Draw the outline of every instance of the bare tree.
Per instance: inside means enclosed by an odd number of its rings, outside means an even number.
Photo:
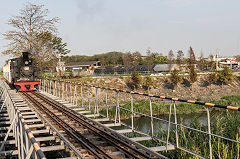
[[[18,16],[12,16],[8,21],[8,25],[12,26],[14,29],[10,30],[3,34],[6,39],[11,41],[8,46],[8,49],[2,52],[2,54],[10,54],[14,56],[20,56],[22,51],[30,51],[38,66],[40,70],[44,67],[55,68],[57,60],[61,56],[70,52],[70,50],[66,49],[67,44],[62,42],[61,38],[56,36],[57,32],[57,29],[55,25],[60,19],[56,17],[48,19],[48,9],[44,9],[44,5],[35,5],[28,2],[20,11]]]
[[[194,52],[192,48],[193,47],[190,47],[189,52],[189,56],[188,65],[189,71],[190,81],[192,84],[197,81],[197,73],[195,69],[196,60]]]
[[[196,64],[196,59],[195,54],[192,48],[193,47],[190,47],[189,52],[189,62],[188,60],[189,65],[192,65]]]
[[[199,58],[198,66],[200,70],[204,70],[205,66],[205,63],[203,53],[201,51],[201,54]]]
[[[209,66],[211,70],[213,70],[215,66],[214,58],[213,54],[210,54],[209,57]]]
[[[124,54],[123,55],[123,63],[127,74],[128,72],[129,74],[129,67],[130,67],[132,63],[131,64],[132,60],[131,53],[129,52]]]
[[[134,66],[136,66],[134,67],[138,66],[142,59],[141,54],[140,52],[136,51],[137,52],[133,52],[132,55],[133,61],[132,61]]]
[[[147,68],[149,73],[153,65],[153,57],[154,59],[153,54],[150,50],[151,49],[147,49],[146,54],[147,52],[146,62],[147,60]]]
[[[102,67],[101,72],[103,74],[104,74],[106,63],[106,61],[104,57],[102,57],[100,63],[101,61],[101,69]]]
[[[177,53],[177,60],[176,61],[179,67],[180,69],[181,67],[181,65],[184,64],[184,54],[182,50],[179,50]]]
[[[21,52],[27,50],[32,50],[32,48],[34,48],[38,47],[39,42],[39,35],[44,32],[56,33],[57,31],[55,25],[59,20],[59,18],[55,17],[51,19],[47,19],[48,11],[48,10],[43,8],[43,5],[36,5],[29,3],[27,3],[24,7],[24,8],[20,10],[20,15],[11,17],[8,21],[8,25],[12,26],[14,29],[7,32],[2,35],[6,38],[5,39],[12,41],[11,42],[8,49],[2,52],[4,54],[11,54],[15,56],[19,56]]]
[[[168,65],[169,71],[171,71],[174,63],[174,54],[172,50],[170,50],[168,54]]]

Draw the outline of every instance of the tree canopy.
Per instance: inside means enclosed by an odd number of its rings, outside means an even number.
[[[62,42],[61,38],[57,36],[57,30],[56,25],[59,21],[59,17],[48,18],[48,9],[45,9],[43,5],[37,5],[29,3],[24,5],[23,9],[20,10],[19,15],[13,16],[9,19],[7,24],[13,27],[13,29],[3,34],[6,40],[9,40],[10,42],[8,45],[6,50],[1,53],[4,54],[9,54],[15,56],[19,56],[24,51],[30,51],[35,59],[42,60],[39,62],[38,60],[37,63],[39,64],[43,62],[43,60],[52,60],[59,56],[69,53],[69,49],[66,49],[67,44]]]

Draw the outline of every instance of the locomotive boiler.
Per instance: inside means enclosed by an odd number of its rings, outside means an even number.
[[[12,85],[19,91],[33,91],[38,89],[39,81],[37,81],[37,77],[38,73],[37,69],[34,64],[33,60],[29,57],[30,53],[28,52],[23,52],[21,57],[8,60],[4,67],[3,68],[3,73],[4,77],[8,82],[8,83]]]

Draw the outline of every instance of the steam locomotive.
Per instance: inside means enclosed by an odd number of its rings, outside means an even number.
[[[23,52],[21,57],[8,60],[6,64],[4,65],[3,69],[3,73],[4,77],[10,85],[12,85],[19,91],[33,91],[38,89],[39,81],[37,81],[37,77],[38,73],[37,69],[34,65],[33,60],[29,57],[30,53],[28,52]]]

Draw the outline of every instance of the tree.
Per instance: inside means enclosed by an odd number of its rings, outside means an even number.
[[[133,52],[132,54],[133,62],[132,60],[134,67],[135,65],[135,67],[139,65],[142,59],[141,54],[140,52],[136,51],[137,52]]]
[[[148,76],[150,75],[146,76],[145,81],[145,86],[146,86],[148,90],[148,94],[149,92],[151,87],[154,86],[154,82],[150,76]]]
[[[104,57],[102,57],[101,60],[100,59],[102,70],[101,68],[101,73],[104,74],[105,69],[106,61]]]
[[[182,50],[179,50],[177,53],[177,60],[176,61],[180,69],[180,67],[183,63],[184,65],[184,54]]]
[[[238,56],[235,56],[237,62],[240,62],[240,55],[236,55]]]
[[[196,64],[196,60],[194,52],[192,48],[193,47],[190,47],[189,52],[189,63],[188,61],[189,66],[192,65]]]
[[[154,56],[153,63],[156,64],[167,64],[168,60],[166,56],[156,56],[155,58]]]
[[[70,52],[70,50],[66,49],[67,44],[62,42],[62,39],[53,35],[49,32],[44,32],[37,35],[37,36],[39,40],[35,43],[39,43],[33,48],[32,49],[32,55],[36,62],[38,68],[41,70],[45,67],[52,68],[52,70],[54,69],[57,64],[57,58],[59,58],[64,55]]]
[[[124,66],[127,74],[128,72],[129,74],[128,70],[129,72],[129,68],[131,65],[132,60],[131,53],[129,52],[122,55],[124,56],[122,57]]]
[[[149,73],[153,65],[153,55],[151,51],[149,50],[151,49],[147,49],[146,54],[147,52],[146,62],[147,60],[147,67]]]
[[[196,82],[197,80],[197,72],[195,70],[194,65],[191,65],[190,70],[189,68],[189,72],[190,80],[192,84]]]
[[[209,66],[211,70],[213,70],[215,66],[214,57],[211,53],[209,56],[209,61],[208,68]]]
[[[207,81],[211,84],[213,84],[217,82],[218,80],[218,74],[216,73],[210,73],[207,78]]]
[[[171,71],[174,63],[174,54],[172,50],[170,50],[168,54],[168,65],[169,71]]]
[[[43,9],[43,5],[36,5],[29,3],[24,6],[24,8],[20,10],[20,15],[18,16],[14,16],[8,20],[8,25],[12,26],[14,29],[3,34],[4,37],[5,35],[5,39],[12,41],[9,45],[9,49],[4,51],[3,54],[12,54],[15,56],[19,56],[22,51],[29,50],[36,47],[36,43],[40,39],[36,38],[42,33],[45,32],[56,33],[57,31],[55,25],[59,20],[59,18],[55,17],[51,19],[47,19],[48,10],[47,9]]]
[[[132,83],[134,87],[134,89],[138,89],[140,86],[142,79],[140,75],[135,71],[137,70],[134,70],[131,76]]]
[[[189,50],[189,55],[188,64],[189,72],[190,80],[192,84],[196,82],[197,80],[197,74],[195,70],[195,68],[196,60],[195,55],[193,50],[191,46]]]
[[[171,82],[174,87],[177,86],[181,81],[182,83],[182,78],[179,74],[179,71],[175,69],[171,72],[171,76],[170,74],[169,78]]]
[[[225,66],[223,70],[221,71],[219,71],[218,75],[218,79],[219,81],[222,85],[223,87],[223,84],[226,84],[230,82],[234,79],[234,76],[232,72],[229,68],[230,67]]]
[[[198,66],[199,70],[204,70],[205,65],[204,56],[203,58],[203,53],[201,51],[201,54],[199,58]]]
[[[43,5],[35,5],[28,2],[24,7],[24,8],[20,10],[20,15],[11,17],[8,21],[8,25],[12,26],[14,29],[10,30],[3,34],[6,39],[11,41],[8,46],[8,49],[2,52],[2,54],[10,54],[14,56],[19,56],[24,51],[30,51],[33,57],[37,60],[43,60],[41,61],[37,61],[40,65],[44,59],[49,58],[49,60],[55,59],[57,55],[60,56],[65,54],[70,51],[64,48],[68,45],[65,43],[63,43],[61,38],[56,36],[57,32],[57,28],[56,28],[55,24],[59,22],[59,18],[56,17],[52,18],[47,18],[48,14],[48,10],[43,8]],[[44,55],[44,57],[41,56]]]

